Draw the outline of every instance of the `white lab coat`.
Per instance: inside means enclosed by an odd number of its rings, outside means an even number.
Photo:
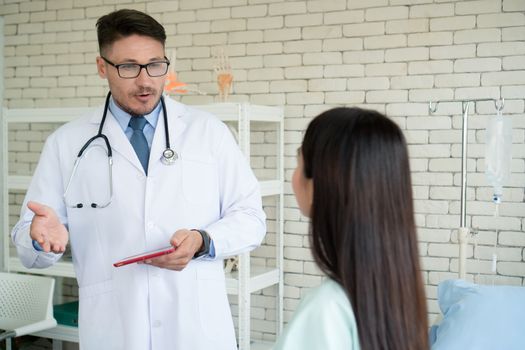
[[[213,116],[166,98],[171,146],[181,157],[172,165],[163,165],[159,159],[165,147],[164,124],[161,111],[152,144],[147,178],[130,143],[109,111],[103,131],[110,141],[113,152],[113,200],[106,209],[88,207],[91,201],[103,202],[108,189],[107,161],[100,152],[91,152],[82,162],[72,187],[72,202],[84,200],[84,209],[66,208],[62,196],[78,152],[83,144],[97,132],[102,114],[102,107],[91,114],[62,126],[47,139],[24,203],[21,220],[13,229],[13,240],[25,267],[45,268],[58,260],[60,255],[34,251],[28,232],[33,213],[24,206],[29,199],[52,206],[69,230],[74,266],[79,286],[80,305],[79,326],[81,350],[111,349],[116,350],[172,349],[181,350],[236,349],[235,334],[226,292],[222,258],[252,249],[260,244],[265,234],[265,220],[258,183],[227,127]],[[116,269],[112,264],[123,257],[169,245],[171,235],[179,228],[199,228],[208,231],[215,245],[216,259],[192,260],[184,270],[178,272],[137,263]]]

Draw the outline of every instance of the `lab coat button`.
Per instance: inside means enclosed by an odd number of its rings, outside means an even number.
[[[157,327],[156,328],[160,327],[162,323],[160,322],[162,321],[156,320],[153,322],[153,327]]]
[[[146,177],[142,174],[138,174],[137,177],[137,179],[142,180]]]
[[[148,222],[147,227],[149,228],[147,229],[151,229],[155,228],[155,223],[153,222]]]

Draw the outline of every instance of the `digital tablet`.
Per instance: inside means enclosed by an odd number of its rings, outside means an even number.
[[[115,267],[119,267],[138,262],[164,255],[174,252],[177,249],[173,246],[169,246],[163,248],[128,257],[121,260],[113,264]]]

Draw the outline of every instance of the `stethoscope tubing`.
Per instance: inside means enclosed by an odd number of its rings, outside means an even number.
[[[109,193],[108,200],[102,204],[98,204],[93,202],[89,205],[93,208],[104,208],[108,206],[111,202],[113,197],[112,174],[112,168],[113,162],[112,157],[107,152],[105,148],[104,150],[108,156],[108,163]],[[63,195],[64,200],[67,206],[71,208],[83,208],[83,203],[72,204],[68,204],[67,199],[67,195],[73,179],[77,171],[78,166],[82,157],[82,155],[76,158],[72,171],[71,175],[68,181],[65,191]],[[103,146],[101,145],[96,144],[92,147],[99,147],[103,148]]]
[[[73,166],[72,172],[63,195],[64,201],[69,208],[83,208],[83,203],[71,204],[67,203],[67,195],[81,159],[86,151],[93,141],[99,138],[103,139],[106,146],[106,153],[108,158],[109,178],[109,198],[107,202],[103,204],[91,203],[91,208],[105,208],[111,203],[113,195],[112,176],[112,167],[113,163],[112,156],[112,149],[109,140],[106,135],[102,133],[103,128],[105,123],[111,95],[111,91],[109,91],[106,98],[103,114],[97,134],[89,139],[81,148]],[[162,106],[166,147],[162,154],[162,162],[167,165],[173,164],[173,163],[178,157],[177,153],[171,149],[170,145],[167,112],[164,97],[161,95],[160,101]],[[94,146],[103,147],[100,145],[96,145]]]
[[[106,135],[102,133],[103,128],[105,124],[108,109],[111,95],[111,92],[108,92],[105,103],[103,114],[99,128],[97,134],[88,140],[83,146],[78,153],[77,158],[80,158],[85,150],[87,149],[92,142],[98,138],[102,138],[107,146],[108,152],[108,157],[112,157],[112,151],[110,143]],[[163,112],[164,126],[166,146],[166,150],[171,150],[169,136],[169,131],[167,113],[163,95],[160,100],[162,107]]]

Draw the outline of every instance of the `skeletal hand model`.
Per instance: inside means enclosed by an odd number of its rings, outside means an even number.
[[[215,61],[214,70],[217,76],[217,82],[219,90],[219,99],[222,103],[226,101],[231,90],[233,79],[231,68],[228,56],[224,53],[224,49],[220,48],[215,56]]]

